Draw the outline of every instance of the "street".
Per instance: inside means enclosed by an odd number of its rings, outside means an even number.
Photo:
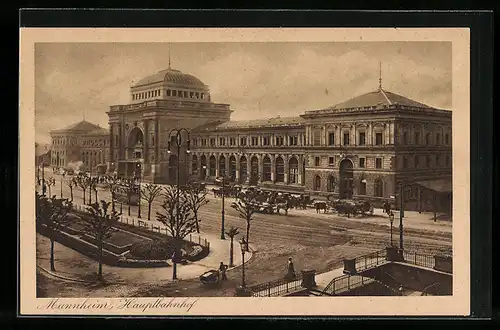
[[[390,244],[389,224],[364,222],[362,218],[353,220],[330,214],[317,214],[315,210],[299,210],[291,209],[288,216],[255,213],[251,225],[249,239],[254,255],[246,268],[247,285],[251,285],[280,278],[284,275],[288,258],[292,257],[297,271],[304,269],[315,269],[318,274],[341,266],[344,258],[350,258],[383,249]],[[410,251],[418,251],[423,254],[447,253],[451,254],[452,237],[451,232],[451,223],[435,223],[436,230],[430,230],[425,227],[421,229],[414,225],[404,229],[404,248]],[[221,226],[221,198],[215,198],[210,191],[208,195],[209,203],[200,210],[200,232],[220,236]],[[245,234],[246,224],[230,206],[234,199],[225,197],[225,227],[226,231],[232,226],[238,227],[241,235]],[[46,178],[51,176],[56,179],[56,185],[51,188],[52,195],[60,196],[60,175],[46,174]],[[73,187],[74,202],[83,204],[82,189]],[[157,211],[161,209],[161,197],[153,202],[151,218],[153,222]],[[399,244],[399,223],[397,218],[393,229],[394,244]],[[109,191],[98,189],[98,198],[110,201],[111,195]],[[147,219],[147,203],[142,202],[141,215],[143,220]],[[70,188],[63,182],[63,197],[70,198]],[[138,206],[131,206],[131,216],[137,217]],[[123,204],[123,214],[128,215],[128,206]],[[115,207],[118,212],[121,204],[117,203]],[[87,203],[89,194],[88,189],[85,194]],[[92,201],[96,200],[93,192]],[[239,254],[239,247],[234,251]]]

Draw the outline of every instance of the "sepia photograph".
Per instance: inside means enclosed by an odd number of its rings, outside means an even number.
[[[41,300],[36,308],[59,313],[80,313],[84,310],[132,310],[145,313],[164,308],[189,312],[205,298],[261,298],[276,303],[275,298],[287,298],[287,304],[322,304],[349,296],[354,299],[391,297],[402,306],[414,299],[452,298],[457,291],[457,264],[468,268],[467,256],[456,259],[457,222],[468,245],[467,214],[456,210],[456,188],[467,189],[454,178],[458,155],[468,154],[463,128],[452,119],[458,111],[468,117],[468,103],[457,109],[454,46],[452,40],[370,39],[366,39],[313,40],[212,40],[164,38],[160,41],[62,40],[32,43],[32,111],[33,122],[31,147],[34,151],[24,189],[33,209],[29,219],[20,218],[33,241],[21,247],[21,265],[25,253],[30,254],[30,273],[21,271],[35,289],[33,301]],[[461,272],[462,291],[469,291]],[[457,170],[467,173],[466,163]]]

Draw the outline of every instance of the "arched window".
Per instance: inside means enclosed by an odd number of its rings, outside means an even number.
[[[219,158],[219,176],[226,176],[227,172],[226,174],[225,158],[222,154]]]
[[[263,181],[271,181],[271,159],[267,156],[265,156],[263,160]]]
[[[289,183],[292,184],[297,184],[298,182],[298,162],[297,158],[293,157],[289,159],[289,171],[288,176],[289,174]]]
[[[240,178],[241,182],[245,182],[246,181],[248,177],[247,168],[247,160],[245,156],[242,156],[240,159]]]
[[[275,168],[276,178],[276,182],[284,182],[284,162],[283,158],[279,157],[276,160]]]
[[[229,175],[234,182],[236,179],[236,158],[233,156],[232,155],[229,159]]]
[[[383,191],[383,182],[380,178],[376,178],[374,182],[374,196],[377,197],[382,197],[384,196]]]
[[[327,187],[327,191],[330,192],[334,192],[335,190],[336,183],[335,178],[333,175],[330,175],[328,178]]]
[[[213,176],[212,177],[216,175],[216,160],[215,156],[212,155],[209,159],[209,176]]]
[[[314,190],[316,191],[320,191],[321,189],[321,179],[319,175],[316,175],[314,179]]]
[[[250,182],[252,185],[257,183],[258,179],[259,171],[259,161],[257,157],[255,156],[254,155],[251,159],[251,165]]]

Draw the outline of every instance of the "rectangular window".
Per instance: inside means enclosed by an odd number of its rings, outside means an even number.
[[[448,145],[449,145],[449,134],[446,134],[445,137],[445,144]]]
[[[335,157],[329,157],[329,166],[334,166],[335,162]]]
[[[436,155],[436,167],[439,167],[441,165],[440,162],[440,156],[438,155]]]
[[[319,130],[314,130],[313,133],[313,145],[316,146],[320,146],[321,144],[321,135]]]
[[[450,156],[448,155],[446,155],[446,165],[449,166],[450,164]]]
[[[172,96],[176,97],[177,95],[177,90],[172,90]],[[168,96],[168,92],[167,90],[167,94]]]
[[[233,146],[236,144],[236,139],[232,137],[230,139],[230,145]]]
[[[375,166],[377,169],[381,169],[382,167],[382,158],[376,158],[375,162]]]
[[[282,146],[284,143],[284,138],[282,136],[279,136],[275,137],[275,140],[276,146]]]
[[[333,133],[329,133],[328,136],[328,143],[330,146],[335,145],[335,133],[331,132]]]
[[[320,166],[320,157],[315,157],[315,166]]]
[[[225,146],[225,141],[226,141],[224,137],[220,137],[219,140],[219,145],[221,146]]]
[[[289,145],[294,146],[296,146],[298,143],[298,137],[296,136],[290,136],[289,139]]]
[[[436,136],[436,145],[439,145],[441,142],[441,137],[440,133],[437,133]]]
[[[258,144],[258,137],[252,137],[251,140],[252,143],[250,144],[253,146],[257,146]]]
[[[359,132],[359,144],[360,146],[364,146],[366,143],[365,136],[365,132]]]
[[[343,145],[345,146],[350,144],[349,141],[350,143],[349,138],[349,134],[348,132],[344,132],[343,135]]]
[[[420,166],[419,160],[420,162],[419,156],[415,156],[414,159],[414,166],[415,168],[419,168]]]
[[[207,144],[207,139],[203,138],[202,141],[202,146],[206,146]]]
[[[426,136],[426,145],[429,145],[430,143],[430,133],[427,133]]]
[[[365,158],[359,158],[359,167],[361,168],[365,168]]]
[[[415,132],[414,135],[415,135],[414,138],[415,139],[414,144],[419,145],[420,143],[420,132]]]
[[[241,137],[240,140],[240,145],[242,146],[246,146],[247,139],[245,138],[247,137]]]
[[[216,139],[214,138],[210,138],[210,146],[214,147],[216,143]]]
[[[408,132],[404,132],[403,135],[403,144],[406,145],[408,144]]]
[[[269,137],[263,137],[262,142],[263,140],[263,146],[269,146],[269,141],[270,143],[269,139],[270,141]]]
[[[378,145],[382,145],[383,143],[383,134],[381,132],[377,132],[375,136],[375,144]]]
[[[430,156],[426,156],[426,167],[429,168],[431,167],[431,160]]]

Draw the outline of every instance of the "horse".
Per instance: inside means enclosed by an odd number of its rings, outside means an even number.
[[[385,201],[383,205],[383,212],[387,214],[388,215],[390,214],[391,210],[391,206],[389,202]]]
[[[314,205],[317,213],[320,213],[320,210],[323,210],[324,213],[327,213],[327,206],[326,202],[320,201],[316,202],[315,201]]]
[[[282,208],[285,212],[285,215],[288,215],[288,210],[291,208],[289,202],[285,200],[284,202],[278,202],[276,205],[276,212],[279,216],[280,215],[280,211]]]

